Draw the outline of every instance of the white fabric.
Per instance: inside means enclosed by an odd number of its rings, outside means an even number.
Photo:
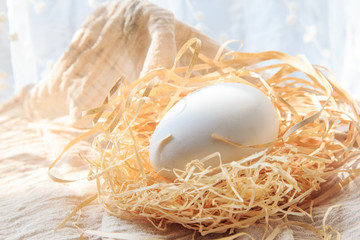
[[[49,74],[32,88],[26,88],[20,93],[0,106],[0,195],[0,239],[78,239],[80,232],[73,224],[85,230],[90,229],[108,232],[116,232],[141,235],[139,239],[146,239],[151,236],[160,236],[166,239],[191,239],[193,233],[174,224],[165,232],[156,231],[147,221],[126,220],[109,216],[95,201],[76,215],[62,228],[56,232],[52,231],[79,203],[95,192],[94,183],[85,181],[65,184],[51,181],[47,175],[47,168],[64,146],[78,134],[72,127],[88,128],[89,122],[81,120],[81,112],[99,105],[115,81],[123,74],[130,82],[153,68],[161,66],[167,67],[171,65],[178,49],[191,37],[198,37],[203,41],[202,53],[210,57],[214,56],[219,46],[216,42],[198,32],[194,29],[174,19],[171,13],[145,1],[134,1],[128,0],[105,5],[88,17],[85,23],[76,33],[71,43]],[[340,231],[344,239],[360,239],[360,231],[358,221],[360,214],[357,210],[360,203],[359,180],[345,188],[313,209],[314,219],[314,226],[321,229],[321,222],[328,207],[336,203],[341,203],[343,207],[334,209],[326,223]],[[84,166],[77,159],[77,152],[86,153],[90,150],[90,142],[84,141],[66,155],[60,169],[56,173],[72,178],[78,176]],[[300,228],[284,229],[277,239],[314,239],[313,235]],[[236,231],[250,232],[257,239],[261,239],[265,227],[260,224]],[[184,60],[189,60],[190,55],[185,55]],[[88,239],[100,239],[91,235]]]
[[[360,2],[356,0],[337,1],[333,0],[319,0],[315,1],[309,0],[300,1],[286,0],[282,1],[274,0],[253,1],[249,0],[226,0],[222,1],[210,0],[205,3],[200,0],[176,0],[172,1],[162,0],[153,0],[153,2],[172,10],[177,18],[203,31],[211,37],[221,42],[232,39],[241,39],[244,43],[241,51],[254,52],[272,50],[282,51],[292,55],[303,54],[314,64],[319,64],[329,68],[343,87],[358,98],[360,97],[360,87],[358,83],[360,71],[360,29],[359,20]],[[236,49],[238,45],[233,44],[231,48]]]
[[[358,14],[360,7],[359,1],[355,0],[338,1],[334,0],[322,0],[314,1],[310,0],[298,1],[287,0],[283,1],[273,0],[254,1],[250,0],[226,0],[222,1],[210,0],[205,2],[200,0],[152,0],[152,2],[171,10],[176,18],[200,30],[221,43],[230,39],[238,39],[243,41],[244,45],[240,50],[254,52],[268,50],[279,50],[293,55],[300,54],[305,54],[312,63],[329,67],[343,87],[353,94],[356,98],[360,98],[360,87],[357,82],[360,71],[360,28]],[[14,90],[18,93],[24,86],[40,81],[51,69],[69,43],[75,31],[93,9],[110,0],[0,0],[0,85],[6,85],[5,91],[0,92],[0,101],[8,97]],[[230,48],[237,49],[240,44],[231,44]],[[7,21],[1,21],[3,17]]]

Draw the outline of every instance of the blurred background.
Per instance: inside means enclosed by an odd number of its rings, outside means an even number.
[[[220,43],[233,39],[241,40],[245,44],[239,51],[252,52],[272,50],[281,51],[293,55],[302,54],[306,56],[311,63],[327,67],[332,71],[339,83],[357,99],[360,100],[360,86],[359,82],[360,68],[360,26],[359,22],[360,1],[354,0],[260,0],[254,1],[248,0],[150,0],[154,3],[168,9],[173,12],[176,18],[202,31]],[[57,60],[68,46],[76,30],[80,27],[87,16],[98,7],[109,0],[0,0],[0,101],[4,101],[27,85],[41,81],[52,68]],[[233,44],[229,46],[235,50],[239,50],[239,44]]]

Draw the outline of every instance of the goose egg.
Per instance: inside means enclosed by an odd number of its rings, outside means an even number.
[[[166,113],[157,126],[152,136],[150,144],[150,161],[154,168],[160,175],[172,181],[175,177],[172,171],[174,168],[183,170],[190,161],[197,159],[201,159],[216,152],[220,154],[222,162],[226,163],[237,160],[251,155],[259,150],[259,148],[241,148],[213,137],[213,134],[232,142],[247,146],[265,144],[274,141],[278,137],[279,124],[278,115],[273,104],[264,93],[257,89],[246,84],[234,83],[221,83],[202,88],[188,95],[177,103]],[[205,165],[214,167],[219,165],[219,158],[212,158],[204,163]],[[163,169],[168,169],[168,171],[159,171]]]

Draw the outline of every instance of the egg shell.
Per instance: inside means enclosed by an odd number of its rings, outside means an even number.
[[[221,159],[223,163],[239,160],[263,149],[257,148],[240,148],[220,140],[212,137],[213,134],[236,143],[247,146],[265,144],[273,141],[278,137],[279,124],[278,115],[274,106],[267,96],[259,90],[246,84],[234,83],[222,83],[205,87],[194,92],[182,99],[177,103],[166,113],[157,126],[152,136],[150,144],[150,161],[156,171],[160,171],[159,174],[172,181],[175,177],[172,171],[175,168],[183,170],[190,161],[197,159],[201,159],[216,152],[220,153]],[[214,167],[219,165],[219,158],[214,157],[205,162],[206,166],[212,166]]]

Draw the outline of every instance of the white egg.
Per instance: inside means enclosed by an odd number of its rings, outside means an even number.
[[[226,163],[246,157],[256,152],[260,148],[243,148],[227,143],[212,136],[214,134],[235,143],[248,146],[254,145],[265,144],[273,141],[278,137],[279,124],[278,115],[273,104],[264,93],[257,89],[248,85],[236,83],[223,83],[205,87],[190,94],[181,100],[170,109],[160,121],[153,134],[150,145],[150,158],[152,166],[164,177],[172,181],[175,177],[172,171],[175,168],[184,170],[187,163],[193,160],[203,158],[217,152],[220,153],[222,162]],[[220,161],[216,157],[205,162],[207,166],[218,166]],[[162,169],[168,169],[168,171],[159,171]]]

